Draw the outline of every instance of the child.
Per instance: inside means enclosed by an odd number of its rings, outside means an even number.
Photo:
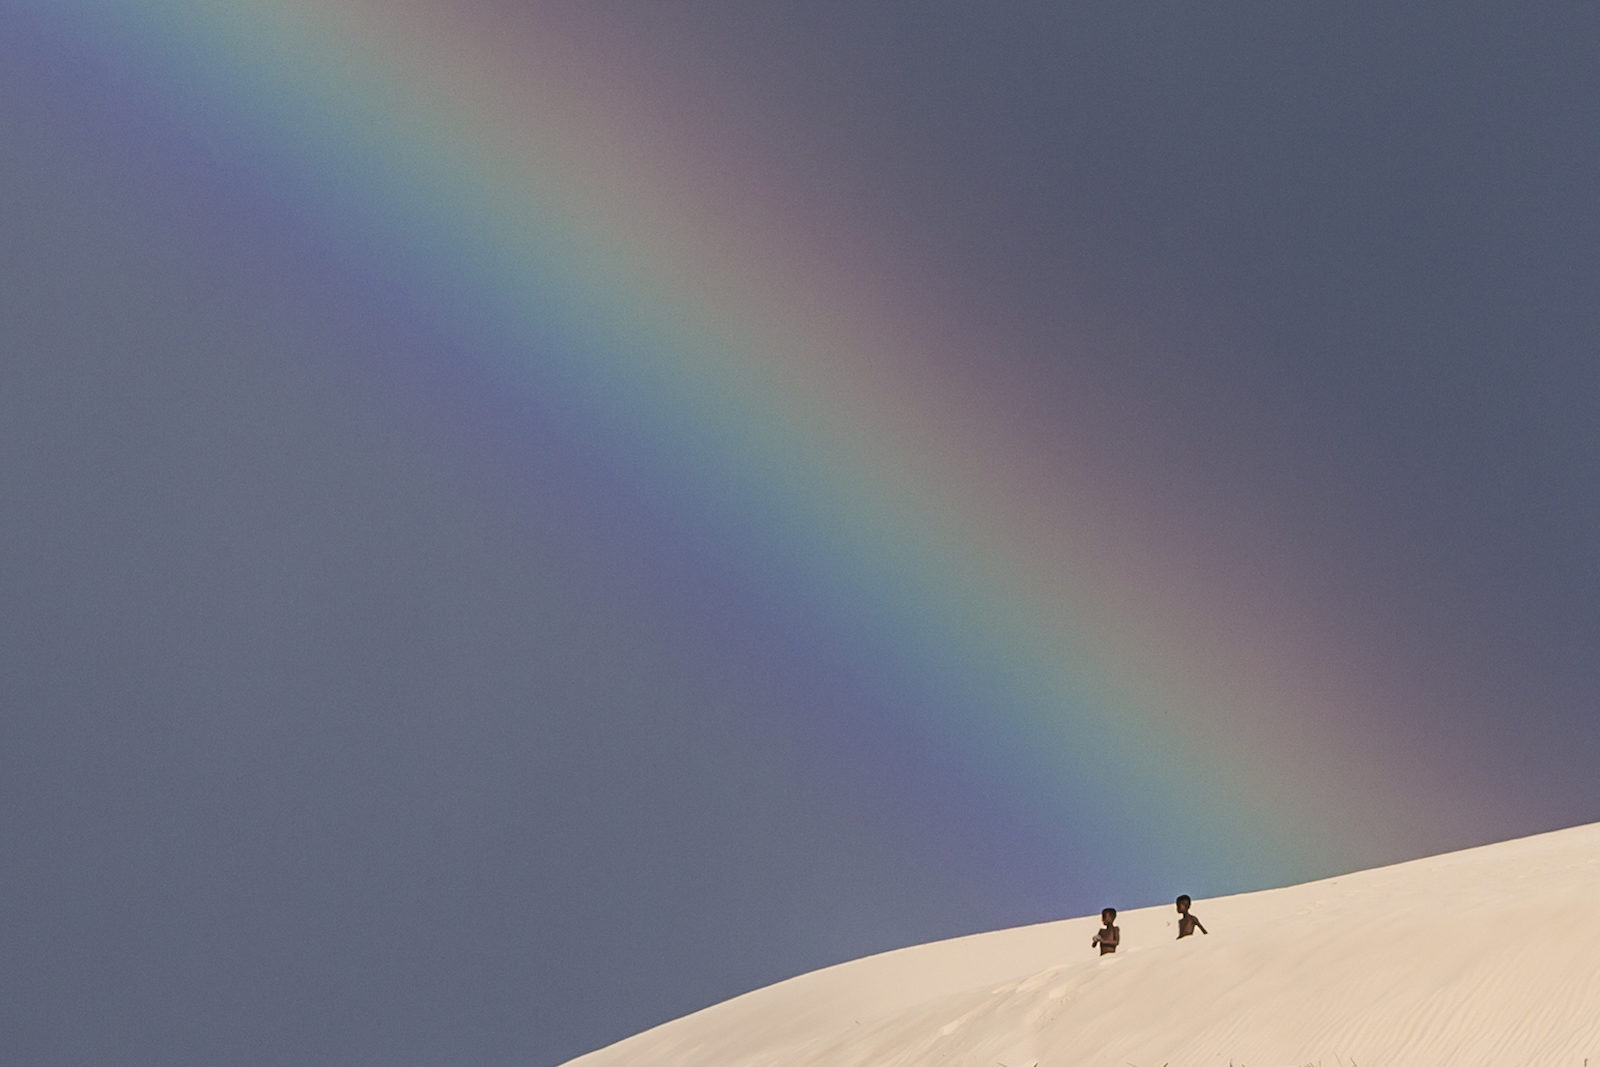
[[[1099,946],[1101,956],[1114,953],[1120,941],[1120,930],[1114,925],[1116,914],[1115,908],[1104,908],[1101,914],[1103,929],[1092,938],[1091,946]]]
[[[1191,898],[1187,895],[1181,895],[1176,898],[1176,908],[1179,915],[1178,934],[1179,939],[1189,936],[1198,928],[1202,934],[1207,934],[1208,932],[1197,917],[1190,912]]]

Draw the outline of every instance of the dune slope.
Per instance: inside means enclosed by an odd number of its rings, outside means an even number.
[[[728,1001],[574,1060],[569,1067],[618,1067],[637,1064],[748,1067],[948,1065],[1104,1065],[1144,1067],[1244,1064],[1254,1067],[1313,1065],[1600,1065],[1600,832],[1596,824],[1291,887],[1195,902],[1194,909],[1212,933],[1178,942],[1172,905],[1122,912],[1122,951],[1100,959],[1088,945],[1099,919],[1087,917],[918,946],[817,971]]]

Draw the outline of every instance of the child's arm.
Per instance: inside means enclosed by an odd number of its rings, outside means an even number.
[[[1197,929],[1203,934],[1208,934],[1208,932],[1200,921],[1197,916],[1191,916]]]

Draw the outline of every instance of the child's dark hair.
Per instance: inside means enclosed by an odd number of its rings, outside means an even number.
[[[1175,904],[1179,906],[1192,904],[1191,898],[1186,894],[1177,896]]]
[[[1114,920],[1116,916],[1116,909],[1110,907],[1102,909],[1101,916],[1103,920]]]

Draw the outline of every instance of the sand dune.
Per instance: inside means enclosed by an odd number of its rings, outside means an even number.
[[[1099,919],[1087,917],[918,946],[829,968],[747,994],[574,1060],[569,1067],[809,1067],[892,1067],[896,1065],[1183,1067],[1190,1065],[1402,1065],[1600,1067],[1600,829],[1596,824],[1286,888],[1194,902],[1211,935],[1177,941],[1173,906],[1126,911],[1119,916],[1124,948],[1102,959],[1088,945]]]

